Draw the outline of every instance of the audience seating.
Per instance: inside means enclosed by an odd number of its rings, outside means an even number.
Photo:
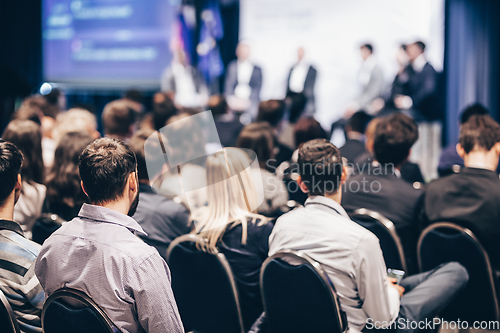
[[[171,272],[172,279],[171,283],[174,294],[183,323],[186,329],[204,333],[243,333],[244,329],[236,284],[235,280],[228,262],[223,253],[210,253],[202,251],[199,247],[204,241],[198,236],[190,234],[178,237],[172,242],[167,250],[166,258]]]
[[[67,288],[63,288],[54,292],[45,302],[42,313],[42,325],[44,333],[65,333],[69,332],[76,333],[107,333],[120,332],[114,325],[104,311],[87,295],[83,292],[78,290]]]
[[[381,249],[383,253],[384,259],[388,268],[403,270],[403,271],[408,272],[403,247],[394,225],[391,221],[379,213],[364,208],[360,208],[349,214],[352,220],[369,230],[379,238]]]
[[[475,236],[470,230],[452,223],[440,222],[428,226],[422,233],[419,239],[417,252],[420,271],[430,270],[443,263],[454,261],[458,262],[466,268],[469,274],[469,282],[461,294],[443,312],[443,318],[451,320],[459,318],[471,322],[476,320],[481,321],[500,320],[500,314],[498,300],[491,265],[488,255]]]
[[[0,289],[0,331],[6,333],[21,333],[16,319],[12,309],[7,299]]]
[[[321,265],[304,254],[294,251],[282,251],[268,258],[262,265],[260,282],[266,317],[266,324],[270,332],[276,333],[295,332],[346,332],[348,328],[345,314],[341,311],[340,304],[335,289]]]
[[[33,226],[32,231],[32,240],[38,244],[42,245],[45,240],[54,232],[61,227],[63,223],[67,222],[60,217],[56,214],[51,214],[43,213],[37,220]]]

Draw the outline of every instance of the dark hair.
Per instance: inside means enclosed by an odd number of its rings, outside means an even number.
[[[133,137],[129,140],[128,144],[135,154],[137,161],[138,179],[143,180],[149,179],[148,175],[148,171],[146,161],[146,151],[145,147],[147,139],[153,134],[158,133],[153,130],[149,129],[141,129],[135,133]],[[162,151],[160,145],[155,150],[159,153],[147,157],[150,158],[155,158],[155,162],[151,163],[153,164],[164,162],[163,157],[161,153]],[[154,140],[152,141],[156,143],[158,141]],[[148,152],[153,150],[147,149]]]
[[[77,207],[87,201],[87,197],[81,188],[80,181],[80,176],[78,171],[79,157],[83,151],[93,140],[91,136],[84,132],[71,132],[63,135],[60,139],[54,155],[54,162],[48,175],[46,183],[47,189],[47,199],[50,205],[63,203],[68,206],[73,207]]]
[[[285,105],[283,101],[279,100],[267,100],[269,101],[264,101],[259,104],[258,112],[256,122],[260,122],[264,121],[269,123],[273,127],[277,127],[280,122],[283,118],[285,109]]]
[[[371,44],[367,43],[368,44],[364,44],[359,47],[361,48],[365,48],[369,50],[371,54],[372,52],[373,54],[373,46]]]
[[[289,112],[289,122],[293,124],[301,117],[304,111],[307,101],[307,99],[304,93],[294,93],[290,98],[291,102]]]
[[[100,204],[116,200],[122,196],[127,181],[130,174],[136,171],[137,163],[134,152],[121,140],[109,138],[102,138],[96,140],[86,147],[80,156],[79,163],[79,173],[87,194],[91,203],[96,204]]]
[[[22,153],[24,158],[21,170],[21,175],[24,181],[29,182],[44,183],[44,167],[43,163],[41,142],[42,138],[40,126],[34,122],[29,120],[12,120],[7,126],[3,133],[2,138],[6,141],[12,142]]]
[[[425,43],[421,41],[417,41],[413,44],[415,45],[422,51],[420,52],[424,52],[426,47]]]
[[[125,98],[132,101],[137,103],[142,104],[143,100],[143,96],[142,92],[136,89],[129,89],[125,91],[124,98]]]
[[[0,179],[2,179],[2,186],[0,186],[0,207],[3,207],[5,201],[13,191],[15,186],[17,182],[18,175],[20,171],[23,160],[23,156],[20,150],[13,144],[0,139]]]
[[[407,158],[411,148],[418,138],[418,128],[416,122],[410,117],[401,113],[394,113],[394,114],[382,119],[377,125],[375,131],[374,148],[374,152],[376,160],[383,165],[392,163],[395,167],[401,165]]]
[[[155,130],[159,130],[165,126],[170,117],[174,116],[178,112],[173,101],[166,93],[158,92],[153,97],[153,122]]]
[[[498,142],[500,141],[500,125],[488,115],[473,115],[466,123],[461,126],[459,141],[460,144],[467,154],[471,152],[476,145],[488,151]]]
[[[366,113],[366,112],[362,110],[353,114],[349,120],[348,123],[349,126],[352,131],[364,134],[366,129],[367,124],[371,121],[371,116]]]
[[[223,115],[223,114],[227,113],[227,103],[224,97],[220,95],[214,95],[209,98],[207,105],[207,110],[211,110],[213,116]]]
[[[468,106],[462,113],[460,119],[460,124],[462,125],[466,123],[472,115],[485,115],[489,114],[489,112],[483,105],[479,103],[475,103],[475,104]]]
[[[295,124],[293,129],[294,131],[295,146],[298,147],[303,143],[315,139],[327,139],[327,135],[325,131],[317,120],[313,117],[307,117],[301,119]]]
[[[298,156],[298,172],[309,191],[309,195],[323,195],[336,192],[339,188],[343,169],[342,158],[339,149],[326,139],[314,139],[303,144],[299,147]]]
[[[256,123],[252,123],[244,127],[240,133],[236,143],[237,147],[254,151],[257,156],[261,168],[266,168],[267,162],[274,157],[274,136],[272,127],[266,122],[258,122]]]
[[[110,102],[105,106],[102,115],[102,121],[105,133],[109,135],[126,135],[130,134],[130,126],[134,123],[135,119],[135,113],[129,101],[121,99]]]

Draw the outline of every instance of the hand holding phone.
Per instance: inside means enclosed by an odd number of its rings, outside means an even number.
[[[389,277],[397,279],[396,285],[397,284],[399,285],[405,274],[405,272],[401,270],[398,270],[389,268],[387,271],[388,275],[387,273],[388,277]]]

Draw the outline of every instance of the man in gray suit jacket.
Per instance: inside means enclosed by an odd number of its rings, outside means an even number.
[[[252,118],[255,118],[260,100],[260,92],[262,84],[262,69],[249,61],[250,50],[250,46],[244,42],[240,42],[237,47],[236,52],[237,60],[230,62],[227,68],[225,82],[225,87],[224,91],[227,99],[228,105],[235,111],[245,111],[249,113]]]
[[[356,97],[354,101],[356,105],[355,109],[361,109],[369,112],[372,110],[371,103],[381,95],[384,85],[384,80],[383,73],[381,69],[373,55],[373,48],[371,44],[365,44],[360,47],[361,56],[363,59],[363,63],[359,75],[358,80],[361,86],[361,93]]]
[[[299,47],[297,51],[298,59],[297,63],[290,69],[287,81],[287,89],[286,96],[289,97],[302,93],[306,99],[305,112],[307,114],[312,114],[315,110],[315,105],[314,90],[317,74],[317,70],[310,64],[305,61],[304,60],[305,51],[303,47]]]

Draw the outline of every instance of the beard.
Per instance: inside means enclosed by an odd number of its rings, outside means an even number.
[[[132,217],[135,213],[136,212],[139,201],[139,193],[137,193],[131,205],[127,214],[128,216]]]

